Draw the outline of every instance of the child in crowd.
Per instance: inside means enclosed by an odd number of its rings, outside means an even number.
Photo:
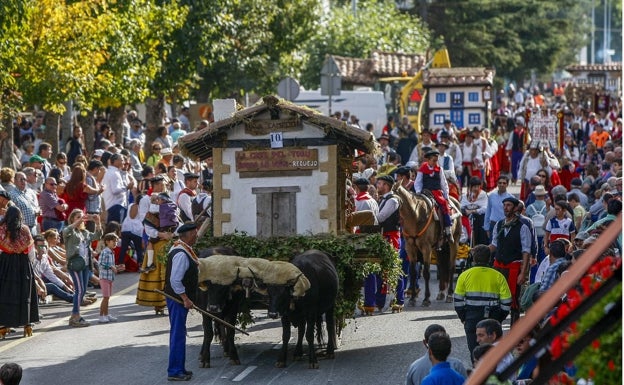
[[[178,218],[179,214],[179,211],[177,207],[172,201],[170,197],[167,193],[160,193],[156,198],[152,197],[152,202],[144,220],[150,226],[155,228],[159,231],[173,232],[177,229],[179,222]],[[147,244],[146,251],[147,259],[146,268],[141,271],[144,273],[150,272],[156,268],[153,262],[154,254],[154,246],[152,240],[150,239]]]
[[[100,279],[100,284],[103,298],[100,307],[100,312],[99,323],[106,323],[117,320],[116,317],[111,316],[108,311],[109,299],[112,293],[112,287],[117,269],[115,263],[115,256],[113,250],[116,246],[119,239],[116,233],[108,233],[104,235],[103,239],[105,246],[99,257]]]

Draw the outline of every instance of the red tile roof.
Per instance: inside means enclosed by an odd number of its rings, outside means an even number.
[[[572,73],[579,72],[622,72],[622,62],[611,62],[613,63],[597,64],[577,64],[571,65],[566,68],[567,71]]]
[[[426,63],[426,57],[422,54],[411,54],[374,51],[368,59],[355,58],[332,55],[341,72],[343,83],[372,86],[379,78],[386,77],[394,77],[403,75],[412,76],[416,74]]]

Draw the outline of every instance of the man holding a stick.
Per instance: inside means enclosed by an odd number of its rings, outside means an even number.
[[[192,372],[185,370],[186,330],[186,322],[189,309],[194,308],[195,295],[198,284],[199,260],[192,248],[197,240],[197,227],[195,223],[189,222],[179,227],[177,231],[179,238],[168,253],[164,292],[168,295],[166,299],[170,323],[170,342],[168,370],[168,381],[189,381],[192,377]]]

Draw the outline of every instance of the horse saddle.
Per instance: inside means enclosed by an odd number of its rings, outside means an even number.
[[[434,210],[434,219],[439,221],[443,214],[442,209],[429,190],[423,190],[421,195],[427,203],[428,207]],[[450,216],[452,220],[462,215],[459,206],[455,203],[454,198],[450,197],[447,201],[449,205],[450,209]]]

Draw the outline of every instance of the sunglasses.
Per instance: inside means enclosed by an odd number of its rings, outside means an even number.
[[[154,147],[153,150],[157,151],[155,150],[160,150],[163,148],[157,147]]]

